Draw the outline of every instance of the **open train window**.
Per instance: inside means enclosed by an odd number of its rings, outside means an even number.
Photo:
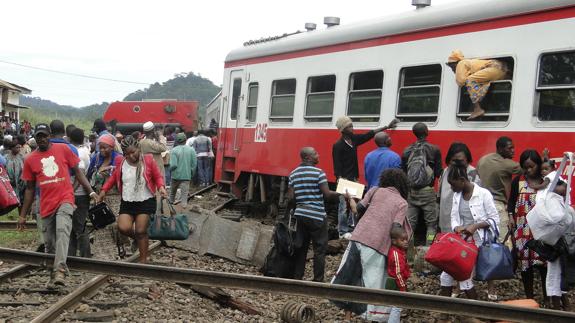
[[[536,101],[538,105],[538,119],[541,121],[575,121],[575,51],[568,51],[564,52],[547,53],[542,55],[539,63],[538,76],[536,90]]]
[[[411,121],[432,122],[437,119],[438,113],[442,68],[440,64],[425,65],[402,68],[400,72],[400,80],[398,97],[397,117],[402,121]]]
[[[374,71],[358,72],[350,74],[348,96],[347,115],[357,122],[375,122],[379,121],[380,115],[383,80],[383,71],[379,70]]]
[[[336,79],[335,75],[327,75],[323,76],[308,77],[306,101],[305,119],[309,121],[331,121],[333,112]]]
[[[258,96],[259,88],[258,83],[250,83],[248,87],[248,101],[246,111],[246,119],[247,121],[252,123],[256,121],[257,104],[258,100]]]
[[[272,90],[270,114],[270,120],[275,121],[292,121],[293,117],[295,100],[296,86],[296,79],[287,79],[283,80],[277,80],[272,82]]]
[[[232,99],[230,113],[230,119],[232,120],[236,120],[238,111],[239,101],[241,93],[241,86],[242,82],[241,78],[237,78],[233,80],[233,82]]]
[[[502,63],[507,71],[505,77],[501,80],[491,82],[488,92],[480,103],[481,107],[486,111],[485,115],[476,119],[471,120],[467,120],[473,110],[473,105],[469,96],[466,86],[460,87],[459,100],[459,105],[457,115],[461,121],[477,122],[484,121],[507,121],[509,118],[511,99],[514,64],[514,59],[511,57],[492,58]]]

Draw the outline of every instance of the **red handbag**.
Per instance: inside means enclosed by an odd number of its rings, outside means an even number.
[[[6,214],[12,210],[20,205],[18,197],[11,185],[10,180],[8,174],[6,170],[3,166],[0,166],[0,215]]]
[[[468,242],[458,234],[454,233],[438,233],[425,256],[425,260],[449,274],[457,281],[463,281],[470,278],[476,263],[478,252],[478,248],[472,239]]]

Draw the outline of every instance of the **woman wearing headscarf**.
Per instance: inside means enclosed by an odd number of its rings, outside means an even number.
[[[475,119],[484,115],[486,111],[479,105],[487,93],[492,81],[500,80],[505,78],[508,71],[507,65],[503,62],[499,60],[491,59],[486,60],[482,59],[465,59],[463,53],[459,50],[454,50],[448,58],[447,65],[455,72],[456,82],[459,86],[466,86],[470,99],[473,105],[473,110],[471,114],[467,119],[470,120]]]
[[[91,159],[86,175],[95,191],[100,191],[103,185],[112,174],[114,170],[120,163],[122,159],[122,155],[114,150],[116,139],[110,134],[103,134],[97,139],[98,150]],[[119,210],[119,196],[115,190],[112,194],[108,194],[107,203],[116,214]]]
[[[137,140],[131,136],[127,136],[121,144],[125,156],[116,170],[103,186],[99,196],[99,202],[103,199],[108,191],[114,187],[116,187],[120,193],[121,199],[120,210],[118,218],[118,228],[121,234],[136,239],[140,255],[139,260],[141,264],[147,262],[148,245],[149,243],[147,232],[150,215],[155,213],[156,207],[156,201],[155,197],[156,191],[159,191],[163,198],[167,198],[167,193],[164,184],[164,179],[158,167],[151,154],[142,154]]]

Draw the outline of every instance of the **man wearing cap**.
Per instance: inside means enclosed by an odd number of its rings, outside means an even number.
[[[473,105],[473,111],[467,120],[472,120],[485,115],[485,110],[481,107],[480,103],[487,93],[491,82],[504,79],[508,72],[507,65],[503,61],[492,59],[487,60],[479,59],[465,59],[463,53],[459,50],[454,50],[448,58],[446,65],[450,67],[455,73],[456,82],[458,86],[466,86],[470,99]]]
[[[157,135],[155,131],[155,125],[150,121],[143,123],[143,138],[139,141],[140,149],[142,154],[152,154],[155,161],[160,171],[162,178],[166,179],[165,178],[165,170],[162,155],[167,149],[165,138],[163,136],[163,143]],[[157,199],[157,213],[160,214],[162,209],[161,197],[158,194]]]
[[[75,206],[74,190],[71,182],[69,169],[72,169],[76,179],[91,198],[96,198],[97,194],[92,189],[85,176],[78,166],[80,160],[67,146],[59,144],[53,144],[49,141],[50,129],[47,124],[38,124],[35,129],[35,138],[38,148],[25,159],[22,177],[27,183],[26,189],[18,223],[18,230],[24,230],[26,221],[26,216],[34,199],[37,184],[40,192],[39,196],[40,202],[40,214],[44,231],[44,238],[47,252],[55,254],[53,272],[49,284],[60,285],[65,285],[65,278],[68,271],[66,264],[72,221],[72,216]]]
[[[182,209],[187,207],[187,200],[190,183],[190,181],[193,176],[196,169],[197,161],[196,154],[193,148],[185,144],[187,139],[185,133],[178,133],[176,136],[175,141],[177,145],[171,151],[169,168],[171,172],[170,201],[175,202],[176,193],[179,187],[181,191],[180,197],[181,205]]]
[[[332,146],[332,153],[334,173],[337,180],[341,178],[353,181],[359,181],[359,173],[357,153],[357,147],[365,143],[374,137],[375,134],[388,129],[395,128],[399,120],[394,119],[386,126],[374,129],[362,134],[354,134],[352,119],[346,116],[342,116],[336,122],[336,126],[341,135],[340,139]],[[348,227],[346,216],[347,205],[344,197],[340,195],[340,200],[338,216],[338,230],[341,237],[349,238],[351,229]]]
[[[167,150],[166,141],[162,142],[155,132],[155,128],[154,124],[150,121],[147,122],[143,124],[143,129],[144,137],[140,141],[140,148],[142,154],[152,154],[163,176],[164,176],[164,166],[162,156],[161,154]]]

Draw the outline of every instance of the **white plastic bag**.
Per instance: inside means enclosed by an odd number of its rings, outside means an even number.
[[[570,188],[573,163],[573,154],[566,152],[555,178],[549,185],[547,189],[538,194],[535,207],[527,214],[527,221],[534,238],[550,245],[555,245],[561,236],[568,232],[573,230],[574,220],[574,211],[569,205]],[[570,165],[566,196],[567,196],[567,204],[563,197],[553,192],[558,181],[560,175],[566,167],[567,161],[570,161]]]
[[[561,236],[570,230],[573,222],[573,214],[571,213],[572,209],[568,206],[566,206],[562,196],[552,192],[548,192],[543,200],[541,200],[535,206],[527,215],[527,222],[529,223],[529,227],[533,235],[534,239],[543,241],[545,243],[554,246]]]

